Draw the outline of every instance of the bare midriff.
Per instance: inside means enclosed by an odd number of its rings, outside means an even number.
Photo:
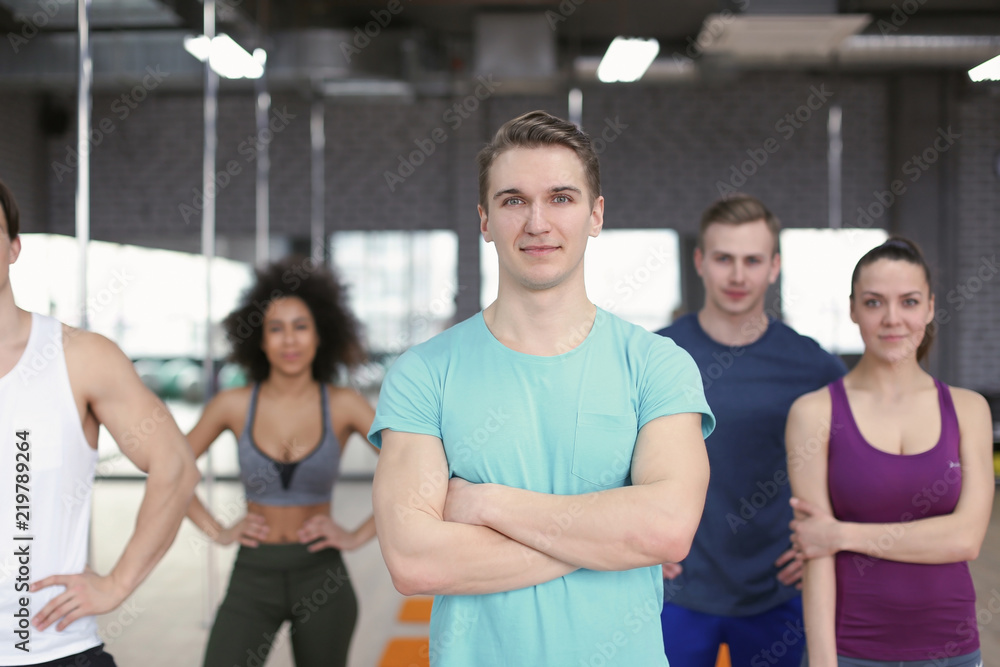
[[[304,522],[311,517],[319,515],[330,516],[331,503],[297,506],[284,506],[264,505],[248,501],[248,512],[262,515],[269,529],[267,537],[261,543],[274,544],[299,543],[298,532]]]

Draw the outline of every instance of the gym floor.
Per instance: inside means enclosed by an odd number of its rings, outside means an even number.
[[[209,558],[199,532],[186,520],[175,542],[156,569],[120,610],[100,618],[101,633],[120,667],[196,667],[200,662],[207,638],[211,614],[207,600]],[[395,620],[404,599],[393,587],[375,540],[344,557],[359,599],[360,612],[348,663],[350,667],[378,667],[387,643],[393,638],[427,636],[427,624],[406,624]],[[111,567],[131,534],[144,486],[138,481],[98,481],[94,494],[94,523],[95,567],[103,573]],[[1000,506],[1000,495],[995,502],[991,525],[979,559],[971,565],[977,591],[983,656],[1000,656]],[[347,527],[360,523],[371,511],[371,483],[364,481],[345,481],[336,486],[333,513]],[[236,548],[215,548],[213,556],[216,564],[213,598],[222,599]],[[292,667],[289,639],[281,633],[266,663],[250,663],[250,667]],[[237,483],[218,483],[215,507],[239,501],[241,490]]]

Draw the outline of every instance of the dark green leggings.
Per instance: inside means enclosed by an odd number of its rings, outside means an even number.
[[[291,621],[290,634],[296,667],[342,667],[346,665],[348,650],[357,615],[357,600],[339,551],[332,548],[309,554],[304,544],[263,544],[256,548],[240,547],[226,596],[218,610],[205,653],[204,667],[263,667],[282,621]]]

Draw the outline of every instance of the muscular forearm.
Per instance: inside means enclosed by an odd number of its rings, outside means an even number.
[[[520,589],[547,582],[573,572],[577,568],[515,541],[489,528],[442,521],[425,515],[410,517],[411,524],[403,530],[392,531],[380,528],[380,541],[383,554],[397,589],[405,594],[454,595],[486,594]],[[388,518],[393,521],[402,519]]]
[[[835,611],[836,590],[834,557],[824,557],[806,561],[803,581],[803,607],[805,630],[808,641],[807,645],[810,667],[836,667],[837,661],[835,627]]]
[[[151,463],[145,487],[145,494],[138,513],[135,530],[121,557],[109,575],[125,596],[131,593],[148,574],[168,549],[174,538],[191,500],[199,475],[192,462],[164,457]]]
[[[483,524],[517,541],[531,546],[558,560],[584,568],[599,570],[622,570],[682,560],[686,556],[701,513],[701,503],[675,493],[668,483],[654,483],[579,495],[558,495],[538,493],[497,485],[489,485],[479,513]]]

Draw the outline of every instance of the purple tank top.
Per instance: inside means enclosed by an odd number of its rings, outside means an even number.
[[[979,647],[974,588],[967,563],[933,564],[900,563],[876,557],[897,538],[887,531],[863,553],[841,552],[836,555],[836,623],[837,653],[844,656],[883,661],[914,661],[969,654]],[[862,436],[853,417],[841,378],[829,385],[832,407],[829,447],[829,490],[834,514],[839,520],[862,523],[899,523],[953,512],[961,492],[962,476],[959,452],[960,433],[949,387],[935,379],[941,415],[941,436],[933,449],[914,455],[896,455],[874,448]],[[894,532],[907,529],[903,526],[894,526]]]

